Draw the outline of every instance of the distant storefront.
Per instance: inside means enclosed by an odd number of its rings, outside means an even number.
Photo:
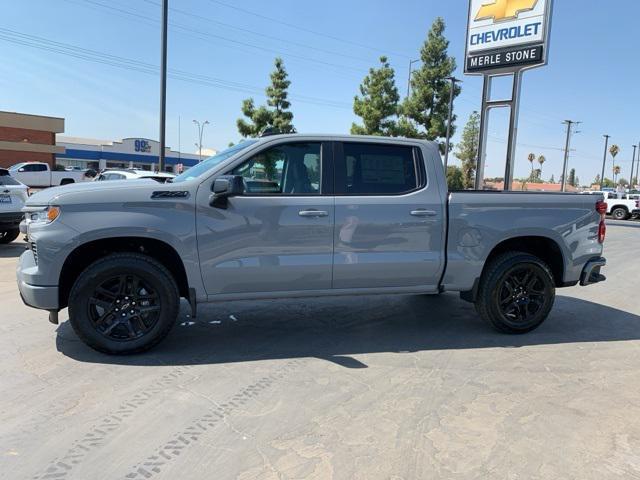
[[[57,136],[57,145],[64,147],[65,152],[56,154],[56,163],[60,165],[103,170],[107,168],[132,168],[146,170],[158,170],[159,142],[143,138],[126,138],[119,141],[113,141],[61,136]],[[184,170],[199,163],[199,155],[174,151],[167,147],[165,152],[166,170],[175,173],[180,172],[180,165]]]
[[[64,119],[55,117],[0,111],[0,167],[7,168],[13,165],[24,162],[41,162],[48,163],[53,169],[55,155],[64,153],[64,148],[56,144],[56,133],[64,133]]]

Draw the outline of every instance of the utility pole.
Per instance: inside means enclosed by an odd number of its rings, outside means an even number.
[[[411,87],[412,65],[415,63],[419,62],[421,60],[419,59],[415,60],[410,60],[409,65],[409,73],[408,80],[407,93],[407,97],[411,96],[410,95]]]
[[[202,123],[197,120],[194,119],[193,122],[196,126],[198,131],[198,134],[199,142],[195,144],[199,149],[199,162],[203,161],[202,160],[202,143],[204,127],[210,123],[207,119]]]
[[[600,190],[602,191],[603,186],[604,178],[606,163],[607,152],[608,148],[608,144],[610,136],[611,135],[603,135],[604,139],[605,137],[605,143],[603,160],[602,171],[600,181]]]
[[[583,122],[578,122],[570,120],[565,120],[563,123],[567,125],[567,129],[565,149],[564,156],[563,170],[561,184],[561,191],[564,192],[566,191],[567,176],[568,160],[569,160],[570,144],[571,137],[573,125],[577,125]]]
[[[451,81],[450,89],[449,108],[448,115],[448,119],[446,135],[444,166],[445,172],[446,172],[448,164],[449,153],[450,147],[450,140],[452,123],[453,109],[453,104],[455,87],[457,82],[461,82],[462,81],[456,78],[452,76],[447,78]]]
[[[636,150],[638,147],[638,145],[634,145],[633,148],[633,157],[631,157],[631,178],[629,178],[629,190],[633,190],[633,167],[635,166],[636,160]]]
[[[161,173],[165,170],[165,149],[166,141],[165,137],[166,131],[166,91],[167,69],[167,42],[168,20],[168,0],[162,0],[162,13],[161,36],[161,57],[160,102],[160,118],[159,149],[160,147],[158,168]]]

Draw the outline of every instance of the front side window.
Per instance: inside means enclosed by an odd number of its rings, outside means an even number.
[[[279,145],[258,153],[232,171],[231,174],[243,176],[246,194],[320,195],[321,163],[321,143],[316,142],[308,143],[294,143]]]
[[[356,143],[343,143],[343,158],[338,160],[336,167],[337,177],[336,188],[338,193],[349,195],[396,195],[406,193],[416,189],[419,184],[419,175],[415,158],[413,148],[408,146]]]

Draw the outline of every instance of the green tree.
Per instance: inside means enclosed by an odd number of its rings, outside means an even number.
[[[538,162],[540,166],[540,177],[542,173],[542,168],[544,163],[546,162],[546,158],[544,155],[540,155],[538,158]]]
[[[411,84],[411,94],[402,104],[402,114],[406,117],[404,121],[398,123],[398,133],[406,137],[423,138],[436,141],[446,136],[448,114],[451,83],[447,78],[452,76],[456,68],[455,58],[448,55],[449,41],[444,37],[445,25],[444,20],[438,16],[434,22],[421,49],[420,56],[422,63],[421,68],[413,72],[410,80]],[[452,121],[451,136],[455,131],[455,123],[456,116],[452,114]],[[460,87],[455,85],[454,98],[460,94]],[[442,151],[444,142],[440,142]]]
[[[605,177],[603,180],[602,186],[607,188],[611,188],[615,187],[615,183],[610,179]]]
[[[479,135],[480,114],[475,110],[470,116],[464,128],[461,141],[457,146],[457,150],[454,155],[461,161],[462,165],[463,184],[465,189],[473,188],[477,163]]]
[[[533,153],[529,153],[527,158],[531,165],[531,170],[533,174],[534,167],[533,169],[533,166],[534,162],[536,158],[536,155]]]
[[[576,180],[576,173],[575,168],[572,168],[570,171],[567,181],[568,184],[574,186],[575,186]]]
[[[387,57],[381,56],[379,68],[371,68],[368,75],[364,79],[359,88],[361,97],[357,95],[354,99],[353,111],[356,115],[362,118],[363,125],[352,124],[351,134],[364,135],[393,136],[397,130],[395,118],[398,112],[398,104],[400,97],[395,82],[395,72],[388,62]]]
[[[550,178],[549,183],[555,183],[555,176],[552,174]]]
[[[616,164],[613,168],[613,177],[614,177],[613,181],[614,185],[617,185],[617,178],[621,171],[621,167],[617,165]]]
[[[463,190],[464,188],[463,174],[461,169],[458,166],[447,166],[446,176],[449,190]]]
[[[275,58],[275,70],[270,74],[271,84],[266,90],[267,98],[267,103],[272,109],[271,125],[282,133],[293,133],[295,130],[292,124],[293,114],[289,109],[291,105],[288,99],[288,89],[291,83],[288,79],[288,74],[284,66],[282,58]]]
[[[237,119],[237,126],[239,133],[244,137],[258,137],[264,129],[268,127],[273,127],[278,129],[283,133],[289,133],[295,130],[292,124],[293,114],[289,111],[290,103],[287,99],[290,82],[287,78],[287,73],[281,58],[276,58],[275,63],[275,69],[271,74],[271,85],[266,88],[267,102],[267,106],[262,106],[256,107],[253,98],[244,99],[241,110],[246,119]]]

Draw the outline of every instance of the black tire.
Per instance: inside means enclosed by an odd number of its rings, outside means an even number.
[[[623,220],[627,219],[628,215],[629,215],[627,210],[626,209],[621,207],[616,207],[618,208],[613,209],[611,213],[612,218],[616,220]]]
[[[11,229],[11,230],[0,232],[0,244],[8,244],[14,241],[18,237],[20,233],[19,229]]]
[[[96,261],[81,273],[71,291],[68,304],[70,323],[80,339],[93,349],[110,354],[131,354],[145,351],[153,347],[165,338],[175,323],[179,312],[179,291],[172,275],[165,267],[155,260],[145,255],[133,253],[112,254]]]
[[[534,256],[523,252],[508,252],[497,256],[487,265],[480,282],[476,304],[476,309],[482,318],[498,331],[510,334],[522,334],[532,331],[541,325],[550,313],[555,299],[555,284],[552,272],[546,263]]]

